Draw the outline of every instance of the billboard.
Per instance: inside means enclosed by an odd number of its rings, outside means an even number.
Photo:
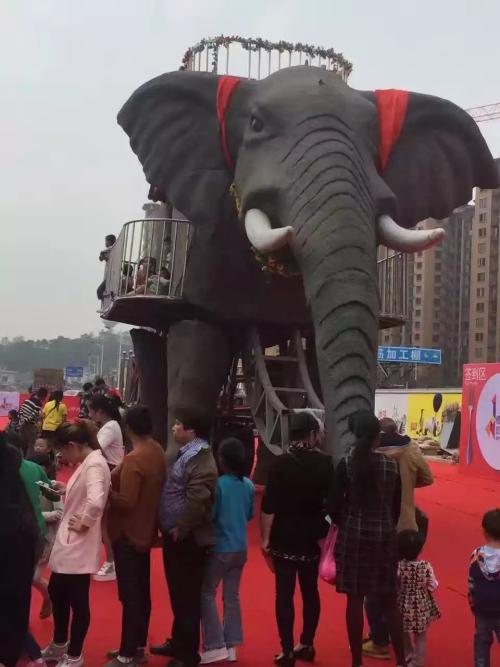
[[[38,369],[34,371],[33,391],[37,391],[40,387],[45,387],[48,389],[49,393],[57,389],[63,389],[64,385],[64,373],[63,369]]]
[[[463,471],[497,479],[500,471],[500,363],[483,364],[468,364],[464,366],[463,377],[462,424],[460,450],[460,466]]]
[[[15,392],[0,392],[0,417],[6,417],[10,410],[18,410],[20,402],[19,393]]]
[[[422,436],[439,437],[443,426],[443,411],[456,404],[461,405],[462,399],[461,393],[440,389],[421,391],[415,390],[405,391],[377,390],[375,398],[375,412],[378,418],[389,417],[397,423],[399,432],[406,434],[413,438],[417,438]],[[442,397],[442,403],[439,410],[434,413],[433,400],[436,393],[440,393]]]

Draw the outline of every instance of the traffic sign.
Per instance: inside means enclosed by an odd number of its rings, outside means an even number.
[[[84,373],[84,368],[80,366],[69,366],[65,368],[65,377],[68,378],[82,378]]]
[[[378,349],[378,361],[385,363],[403,363],[429,365],[441,365],[442,361],[442,351],[437,349],[406,347],[394,346],[396,347],[380,346]]]

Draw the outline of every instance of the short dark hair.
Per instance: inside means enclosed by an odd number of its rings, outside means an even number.
[[[398,535],[398,541],[399,559],[413,561],[417,559],[424,545],[425,540],[423,535],[420,532],[412,530],[403,530]]]
[[[211,428],[211,418],[206,414],[191,408],[179,407],[175,412],[175,419],[183,425],[184,429],[189,430],[193,430],[198,437],[205,439],[209,439]]]
[[[52,462],[51,455],[48,453],[39,452],[34,454],[31,460],[37,464],[42,467],[48,467],[52,466]]]
[[[385,417],[385,418],[380,419],[380,426],[382,432],[390,435],[397,433],[398,428],[396,423],[393,419]]]
[[[83,391],[88,391],[92,389],[93,388],[93,384],[91,382],[87,382],[83,384]]]
[[[94,384],[95,384],[96,388],[98,386],[103,386],[106,384],[104,379],[101,377],[97,377]]]
[[[101,411],[113,420],[117,421],[119,424],[121,421],[121,416],[116,401],[108,397],[101,394],[94,394],[89,403],[89,408],[94,411]]]
[[[242,441],[234,437],[227,437],[219,444],[218,451],[218,457],[224,465],[227,471],[242,479],[245,475],[246,469],[247,467],[245,447]]]
[[[497,509],[490,510],[485,513],[482,520],[482,527],[484,532],[490,537],[495,540],[500,540],[500,509],[496,508]]]
[[[292,413],[290,421],[290,440],[300,440],[308,437],[311,432],[316,433],[319,431],[319,423],[315,417],[309,412],[302,412]]]
[[[14,409],[10,409],[12,410],[9,410],[8,415],[9,416],[17,417],[18,415],[18,411]]]
[[[149,410],[146,406],[140,405],[129,407],[126,412],[124,420],[125,424],[130,430],[133,433],[138,436],[147,436],[152,434],[153,429],[151,415]]]
[[[110,244],[114,244],[116,241],[116,237],[114,234],[110,234],[105,236],[105,242],[109,242]]]

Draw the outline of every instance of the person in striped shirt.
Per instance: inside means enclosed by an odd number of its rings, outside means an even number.
[[[24,453],[27,458],[33,457],[35,441],[38,435],[42,406],[48,396],[48,391],[45,387],[41,387],[38,391],[25,400],[18,413],[19,423],[19,434],[23,442],[24,448]]]

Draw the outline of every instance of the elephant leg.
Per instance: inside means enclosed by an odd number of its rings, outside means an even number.
[[[143,329],[133,329],[130,333],[133,343],[139,382],[141,403],[149,408],[152,417],[154,434],[163,447],[167,446],[168,437],[167,416],[167,349],[165,336]]]
[[[233,353],[230,338],[226,330],[219,326],[199,321],[184,320],[172,325],[169,330],[167,344],[168,384],[168,422],[170,430],[176,418],[176,412],[179,408],[190,409],[200,412],[213,419],[221,389],[229,373]],[[170,455],[174,456],[177,448],[170,437],[167,457],[170,461]]]

